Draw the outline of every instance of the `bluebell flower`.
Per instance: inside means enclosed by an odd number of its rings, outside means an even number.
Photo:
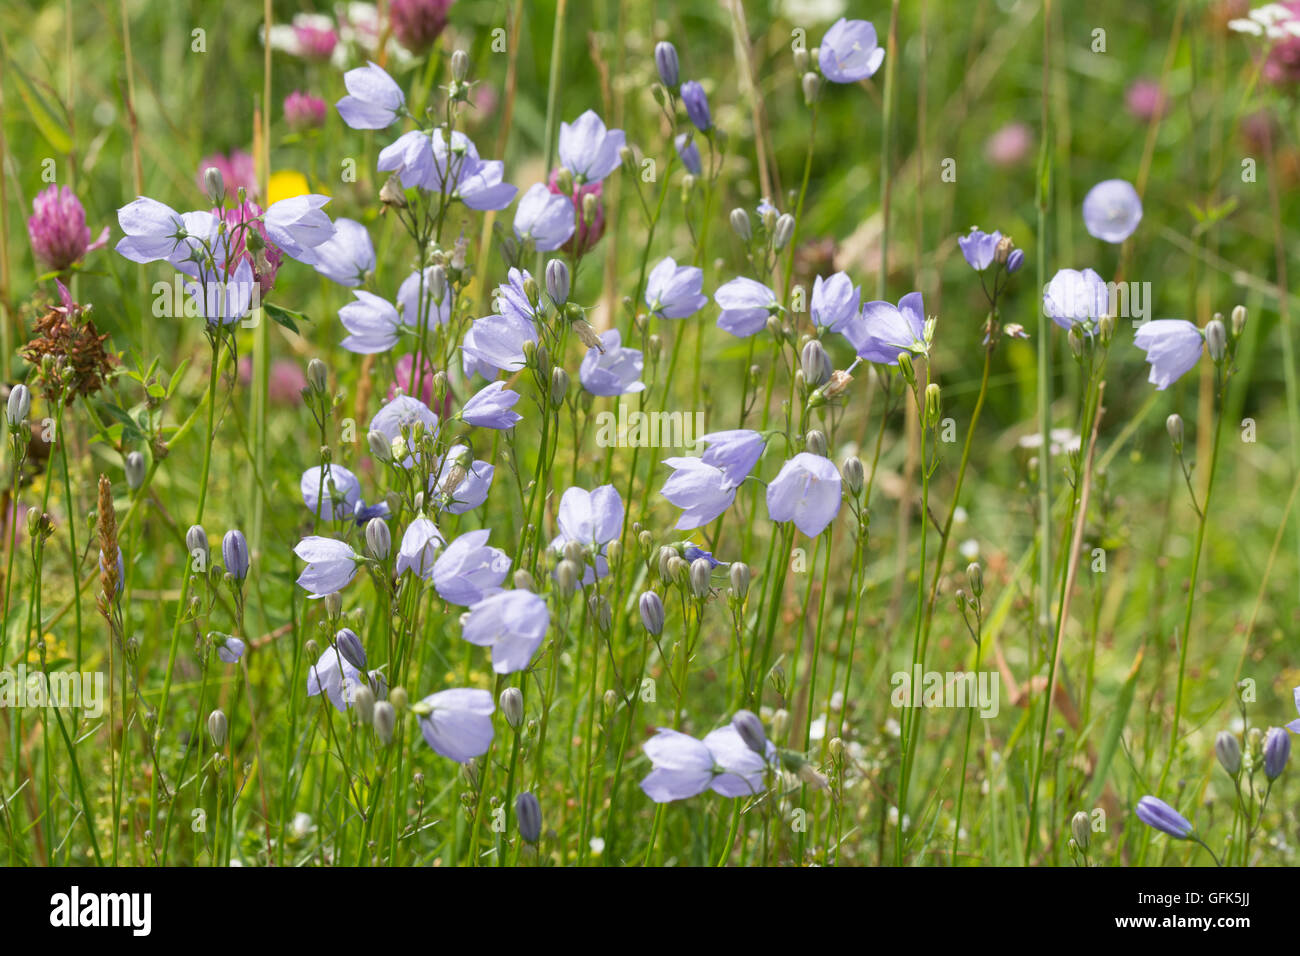
[[[661,729],[642,748],[654,768],[639,784],[650,800],[660,803],[689,798],[711,789],[726,797],[750,796],[762,791],[767,768],[776,758],[776,749],[769,741],[766,759],[750,750],[731,724],[712,732],[701,741],[675,730]]]
[[[439,428],[439,420],[437,415],[418,399],[412,396],[398,395],[383,406],[371,420],[368,431],[377,431],[385,436],[391,443],[401,436],[404,428],[410,434],[418,425],[426,435],[436,436]],[[402,468],[409,468],[419,461],[419,454],[414,452],[398,463]]]
[[[684,511],[674,527],[679,530],[689,530],[708,524],[728,509],[734,501],[736,490],[721,469],[706,463],[700,458],[674,457],[663,461],[675,470],[659,491],[663,497]]]
[[[879,46],[875,29],[871,23],[863,20],[848,20],[842,17],[825,33],[818,49],[818,65],[823,75],[830,81],[840,83],[852,83],[871,77],[881,66],[885,53],[884,48]]]
[[[1141,200],[1132,184],[1121,179],[1112,179],[1098,183],[1086,195],[1083,204],[1083,217],[1087,231],[1094,237],[1110,243],[1120,244],[1135,231],[1143,216]]]
[[[495,381],[486,386],[465,403],[459,417],[465,422],[473,426],[501,430],[512,428],[517,423],[522,420],[522,416],[512,410],[520,397],[518,393],[506,388],[503,381]]]
[[[622,347],[620,332],[616,329],[610,329],[600,336],[602,350],[593,347],[588,350],[579,368],[579,378],[584,388],[594,396],[614,396],[642,391],[646,387],[640,380],[643,368],[643,356],[640,350]]]
[[[740,338],[749,337],[764,329],[768,318],[780,309],[774,292],[764,284],[750,278],[740,277],[727,282],[715,291],[714,300],[723,309],[717,320],[718,327]]]
[[[450,604],[467,607],[498,591],[509,570],[511,561],[503,550],[486,545],[491,531],[483,529],[465,533],[451,542],[435,560],[432,571],[432,580],[439,595]]]
[[[889,365],[897,365],[899,354],[924,352],[928,349],[925,340],[925,312],[921,293],[913,292],[904,296],[896,306],[884,301],[872,301],[865,305],[860,316],[844,326],[843,333],[863,360]]]
[[[355,301],[347,303],[339,311],[339,319],[349,334],[341,343],[342,347],[355,354],[372,354],[390,351],[398,341],[403,324],[403,317],[395,306],[379,296],[364,290],[353,290]]]
[[[803,451],[786,462],[776,478],[767,486],[766,499],[769,516],[775,522],[792,521],[806,535],[813,538],[825,529],[838,512],[841,501],[841,477],[833,462],[823,457]]]
[[[1099,318],[1107,314],[1109,306],[1109,292],[1105,280],[1092,269],[1077,270],[1071,269],[1062,269],[1055,274],[1044,292],[1043,304],[1045,313],[1057,324],[1068,331],[1073,326],[1080,326],[1082,331],[1091,335]]]
[[[422,733],[427,743],[436,753],[460,763],[464,763],[487,752],[493,737],[492,715],[495,706],[491,694],[485,690],[462,688],[455,688],[433,694],[414,705],[413,710],[418,717]]]
[[[1203,351],[1204,337],[1201,331],[1190,321],[1178,319],[1160,319],[1146,322],[1135,332],[1134,343],[1147,353],[1147,360],[1151,365],[1149,380],[1159,390],[1165,389],[1197,364]]]
[[[441,304],[434,300],[433,276],[434,266],[425,268],[423,278],[419,270],[413,271],[401,284],[395,301],[404,325],[418,331],[422,322],[428,330],[447,323],[450,319],[453,303],[453,297],[450,287],[444,287]]]
[[[665,728],[659,730],[654,737],[644,743],[642,749],[651,762],[652,770],[640,783],[640,787],[653,802],[662,803],[693,797],[708,789],[714,777],[714,763],[712,754],[702,741],[680,732]]]
[[[343,286],[355,287],[363,283],[367,275],[375,269],[376,254],[367,229],[361,223],[351,219],[340,217],[334,221],[335,232],[330,238],[314,247],[307,258],[319,274]]]
[[[677,134],[674,140],[674,145],[679,157],[690,174],[697,176],[701,175],[702,169],[701,156],[698,147],[694,142],[693,136],[689,133]]]
[[[454,515],[462,514],[483,504],[486,499],[494,477],[494,466],[486,461],[473,460],[468,447],[462,444],[452,446],[436,464],[430,477],[428,490],[431,502],[439,509]],[[455,467],[458,463],[464,468],[463,476],[457,481]],[[455,486],[449,489],[446,484],[455,480]]]
[[[685,542],[681,547],[681,552],[682,556],[686,561],[691,562],[702,558],[708,562],[711,568],[721,567],[723,563],[714,558],[713,554],[689,542]]]
[[[243,580],[248,573],[250,561],[248,546],[245,537],[242,532],[235,528],[226,532],[222,541],[222,557],[226,572],[237,580]]]
[[[403,535],[395,566],[395,573],[399,575],[406,570],[426,580],[431,579],[437,554],[447,544],[436,524],[421,514],[408,525]]]
[[[220,660],[226,663],[235,663],[239,661],[245,652],[246,648],[245,642],[239,638],[233,636],[219,635],[216,647],[216,652]]]
[[[558,154],[561,165],[570,170],[578,186],[602,181],[620,165],[620,151],[625,144],[625,133],[621,130],[607,130],[604,123],[594,111],[587,110],[571,124],[562,122],[558,142]]]
[[[703,742],[711,753],[717,771],[710,784],[712,790],[726,797],[746,797],[762,792],[764,785],[764,778],[769,765],[774,763],[777,755],[776,747],[764,738],[765,754],[756,753],[742,736],[733,722],[711,732],[704,737]]]
[[[209,325],[229,326],[243,318],[255,304],[255,295],[260,300],[260,289],[248,259],[241,259],[236,265],[233,275],[225,279],[206,275],[202,281],[192,280],[185,283],[185,291],[190,297],[198,314],[206,319]]]
[[[356,574],[360,564],[360,559],[346,542],[321,536],[312,535],[304,538],[295,546],[294,553],[307,564],[296,583],[307,591],[309,599],[319,599],[335,591],[340,591],[348,585]]]
[[[985,233],[973,225],[967,235],[958,237],[957,241],[964,258],[975,271],[982,272],[993,264],[998,246],[1002,239],[1000,231]]]
[[[125,236],[116,243],[115,250],[126,259],[141,264],[165,259],[177,269],[194,278],[198,277],[197,263],[191,257],[202,254],[203,242],[212,247],[217,237],[218,219],[209,212],[200,211],[181,214],[161,202],[145,197],[138,197],[118,210],[118,221]]]
[[[403,188],[421,188],[431,191],[439,191],[440,181],[436,174],[433,141],[430,131],[417,129],[405,133],[379,152],[377,163],[377,170],[395,173]]]
[[[315,466],[304,471],[300,480],[300,490],[305,504],[313,515],[335,521],[355,516],[359,504],[363,505],[359,480],[350,470],[340,465],[331,463],[324,466],[324,476],[322,481],[322,466]]]
[[[702,132],[708,132],[712,126],[711,115],[707,97],[701,84],[693,80],[681,84],[680,94],[688,116],[693,124]]]
[[[760,433],[746,428],[713,432],[700,436],[699,440],[709,446],[701,457],[704,463],[721,469],[724,475],[724,486],[737,488],[749,475],[762,454],[766,444],[766,438]]]
[[[461,132],[454,131],[448,146],[441,127],[434,129],[432,136],[433,166],[431,181],[424,188],[461,201],[466,207],[480,211],[504,209],[513,201],[518,191],[516,187],[503,181],[504,163],[498,160],[481,160],[473,142]]]
[[[336,644],[332,643],[322,653],[310,670],[307,679],[307,696],[315,696],[324,693],[334,707],[344,713],[353,701],[356,690],[366,683],[363,673],[344,657]]]
[[[820,275],[815,278],[809,309],[810,317],[814,324],[834,332],[842,332],[846,325],[853,321],[859,312],[861,299],[861,289],[853,284],[847,273],[841,271],[824,280]]]
[[[652,314],[668,319],[687,318],[708,303],[708,299],[702,292],[703,273],[701,269],[689,266],[678,266],[673,258],[665,257],[653,269],[647,279],[645,301]]]
[[[1136,813],[1140,820],[1149,826],[1177,839],[1186,839],[1194,833],[1193,825],[1167,803],[1153,796],[1141,797],[1136,808]]]
[[[572,237],[576,227],[575,207],[570,198],[562,194],[552,193],[545,184],[537,183],[532,186],[519,201],[513,224],[515,235],[522,241],[532,241],[535,249],[540,252],[552,251],[560,248]]]
[[[527,272],[512,268],[509,274],[509,282],[500,286],[495,301],[500,311],[475,320],[462,340],[463,366],[467,377],[477,372],[488,378],[494,377],[496,371],[515,372],[525,367],[524,343],[531,342],[535,345],[538,341],[538,333],[532,317],[533,311],[523,290],[523,282],[532,277]]]
[[[308,264],[312,264],[314,249],[334,236],[334,223],[320,209],[330,201],[329,197],[317,193],[286,198],[271,204],[261,216],[268,240],[290,257]]]
[[[367,66],[347,71],[344,75],[344,82],[349,94],[338,101],[336,108],[346,124],[353,129],[382,129],[392,124],[405,103],[404,96],[401,89],[384,70],[373,62],[369,62]]]
[[[490,595],[472,605],[462,624],[462,635],[469,643],[492,648],[493,670],[499,674],[513,673],[527,668],[548,631],[550,614],[545,601],[541,596],[526,590],[506,590]]]
[[[559,534],[551,541],[551,549],[562,553],[565,544],[571,541],[577,542],[591,551],[582,581],[585,587],[608,573],[608,564],[605,555],[606,545],[621,536],[624,517],[624,506],[618,491],[611,483],[590,491],[572,486],[562,494],[557,516]]]

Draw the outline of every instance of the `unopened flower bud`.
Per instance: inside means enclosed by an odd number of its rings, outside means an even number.
[[[531,791],[524,791],[517,795],[515,803],[516,818],[521,838],[529,844],[537,844],[540,840],[542,828],[542,818],[540,804],[536,796]]]
[[[368,553],[378,561],[385,561],[391,551],[391,533],[386,522],[382,518],[374,517],[366,524],[365,536]]]
[[[211,203],[215,206],[223,205],[226,195],[224,181],[221,171],[216,167],[206,167],[203,175],[205,192]]]
[[[375,430],[368,433],[367,442],[371,455],[380,461],[387,462],[392,460],[392,441],[381,432]]]
[[[1226,772],[1231,776],[1236,776],[1241,766],[1241,748],[1237,737],[1228,731],[1220,731],[1216,737],[1214,747],[1217,759]]]
[[[237,581],[242,581],[248,573],[250,560],[247,542],[241,531],[235,529],[227,532],[223,538],[222,545],[222,553],[225,570]]]
[[[314,357],[308,364],[306,377],[309,385],[315,392],[322,395],[326,393],[328,388],[328,371],[324,361]]]
[[[1231,312],[1231,325],[1233,337],[1235,338],[1241,335],[1247,320],[1247,312],[1245,307],[1241,305],[1237,305]]]
[[[978,598],[983,594],[983,583],[982,568],[979,562],[971,562],[966,569],[968,582],[971,593]]]
[[[832,363],[824,347],[818,339],[810,339],[804,346],[801,352],[801,368],[803,372],[805,382],[810,389],[818,388],[829,380],[833,371]]]
[[[536,590],[536,586],[533,576],[525,569],[520,568],[513,573],[512,580],[514,589],[519,590],[532,592]]]
[[[865,483],[865,476],[863,463],[857,456],[851,456],[844,461],[841,470],[842,477],[845,485],[854,498],[860,495]]]
[[[366,671],[366,654],[359,638],[354,631],[348,628],[343,628],[336,634],[335,645],[342,658],[358,670]]]
[[[193,565],[206,569],[209,562],[209,545],[206,533],[200,525],[192,525],[186,533],[186,547]]]
[[[499,705],[508,725],[513,729],[518,730],[523,723],[524,709],[524,702],[522,692],[518,687],[507,687],[502,692],[499,698]]]
[[[898,355],[898,367],[906,383],[911,386],[914,386],[916,381],[914,365],[910,353],[903,352]]]
[[[783,250],[793,237],[795,226],[795,219],[791,214],[785,213],[778,218],[772,233],[772,245],[774,250]]]
[[[469,65],[469,58],[467,53],[462,49],[456,49],[452,55],[451,60],[451,73],[453,80],[459,83],[464,81],[468,73]]]
[[[138,489],[143,483],[146,472],[146,463],[143,455],[138,451],[132,451],[125,458],[124,469],[128,487],[132,490]]]
[[[821,431],[817,429],[811,429],[805,435],[805,448],[807,452],[820,457],[826,457],[827,453],[827,440],[825,434]]]
[[[730,215],[730,223],[733,230],[743,241],[748,242],[752,237],[752,229],[749,215],[745,209],[738,207],[733,209]]]
[[[1090,820],[1087,813],[1079,811],[1071,818],[1071,830],[1074,841],[1081,850],[1087,850],[1091,831]]]
[[[571,280],[569,268],[563,260],[557,258],[549,260],[546,265],[545,276],[547,293],[556,306],[562,306],[567,302],[570,291],[570,284]]]
[[[1166,428],[1174,448],[1175,452],[1180,453],[1183,447],[1184,439],[1184,426],[1183,419],[1176,412],[1169,415],[1166,421]]]
[[[362,725],[370,725],[373,721],[374,711],[376,704],[375,695],[369,686],[363,684],[352,691],[352,703],[357,713],[358,719]]]
[[[219,748],[223,746],[227,738],[228,730],[228,718],[222,710],[216,709],[210,713],[207,723],[208,731],[214,747]]]
[[[743,741],[749,749],[765,759],[767,754],[767,739],[761,721],[758,716],[748,710],[740,710],[733,715],[732,724]]]
[[[580,565],[566,558],[556,566],[555,577],[557,587],[561,595],[565,597],[573,594],[581,577]]]
[[[661,41],[656,46],[654,52],[654,58],[659,77],[664,86],[670,88],[676,88],[679,84],[679,61],[676,48],[671,42]]]
[[[24,384],[13,385],[9,393],[6,410],[6,419],[10,429],[17,429],[26,419],[29,413],[31,404],[31,396],[29,388]]]
[[[771,736],[774,741],[779,742],[783,740],[789,727],[790,719],[790,715],[788,711],[782,708],[774,712],[770,720]]]
[[[374,704],[372,723],[377,736],[382,744],[387,746],[392,740],[395,727],[396,713],[395,709],[389,701],[379,701]]]
[[[571,381],[570,377],[566,370],[557,365],[552,370],[550,386],[550,400],[553,407],[558,409],[562,406],[566,397]]]
[[[933,426],[939,422],[941,414],[941,393],[940,386],[936,383],[930,383],[927,387],[925,393],[925,408],[927,423]]]
[[[1222,320],[1217,315],[1207,325],[1205,329],[1205,338],[1208,350],[1212,360],[1217,364],[1222,362],[1226,356],[1227,338],[1226,329]]]
[[[660,596],[655,591],[646,591],[641,594],[638,602],[641,619],[646,631],[652,635],[657,636],[661,634],[663,630],[665,617],[665,610]]]
[[[817,101],[821,93],[822,81],[820,75],[811,71],[804,73],[801,79],[801,86],[805,103],[809,107]]]
[[[1263,753],[1265,776],[1271,782],[1277,779],[1283,771],[1289,759],[1291,748],[1291,742],[1289,733],[1286,729],[1279,727],[1273,727],[1268,730],[1265,740]]]
[[[750,566],[742,562],[735,562],[730,565],[728,573],[732,592],[738,600],[744,600],[749,589],[751,578]]]
[[[333,591],[324,596],[323,602],[327,615],[331,618],[336,618],[340,616],[342,609],[342,595],[337,591]]]

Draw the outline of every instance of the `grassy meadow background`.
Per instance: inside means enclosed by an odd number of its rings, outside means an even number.
[[[0,860],[16,865],[745,865],[1206,865],[1206,851],[1141,825],[1133,808],[1148,793],[1174,805],[1225,863],[1291,866],[1295,856],[1294,771],[1281,775],[1259,819],[1242,824],[1233,779],[1215,762],[1215,734],[1238,733],[1253,764],[1250,731],[1294,720],[1300,580],[1300,401],[1294,345],[1300,166],[1294,79],[1260,70],[1265,41],[1226,28],[1249,8],[1236,2],[952,0],[673,3],[456,0],[432,53],[382,59],[411,102],[441,103],[452,50],[466,50],[475,87],[461,127],[521,190],[547,176],[548,124],[593,109],[658,168],[651,182],[619,169],[604,183],[605,234],[577,271],[572,294],[596,329],[623,327],[645,255],[699,265],[710,304],[684,322],[649,321],[663,352],[646,360],[647,407],[704,413],[709,429],[735,428],[749,366],[778,383],[748,416],[779,432],[759,468],[768,481],[801,440],[784,409],[798,347],[734,338],[714,328],[716,287],[751,270],[727,214],[768,200],[792,214],[807,181],[792,257],[781,254],[774,289],[847,270],[868,301],[920,290],[937,324],[929,368],[958,441],[939,444],[923,538],[921,432],[912,398],[863,365],[838,406],[812,416],[836,462],[858,454],[872,481],[860,523],[846,498],[829,536],[779,538],[757,487],[746,486],[725,519],[693,533],[672,530],[679,511],[659,496],[669,449],[601,448],[592,417],[619,400],[578,401],[579,344],[554,358],[574,379],[555,466],[543,475],[542,540],[551,540],[560,493],[613,480],[630,512],[616,573],[603,586],[613,623],[603,632],[582,597],[558,597],[547,560],[531,566],[553,619],[533,672],[509,676],[524,692],[526,729],[517,736],[497,710],[494,750],[470,771],[428,749],[411,714],[400,714],[393,744],[304,694],[306,641],[330,642],[323,603],[306,599],[292,547],[314,526],[298,484],[326,445],[375,502],[390,486],[366,449],[366,425],[387,395],[397,352],[367,357],[344,351],[338,313],[350,291],[286,259],[269,300],[301,317],[234,333],[242,371],[224,366],[203,522],[216,556],[225,530],[243,529],[253,555],[241,612],[218,580],[195,619],[176,625],[202,471],[211,353],[198,318],[154,316],[154,283],[174,278],[166,264],[138,266],[116,254],[117,209],[143,194],[183,211],[206,206],[197,179],[203,157],[239,150],[268,158],[270,190],[327,193],[326,213],[365,223],[378,253],[371,290],[390,298],[414,266],[412,243],[380,203],[376,154],[400,132],[349,130],[332,106],[345,93],[339,67],[264,49],[260,3],[12,0],[0,9],[0,305],[5,384],[33,379],[20,349],[58,293],[27,239],[32,199],[53,180],[76,192],[93,235],[110,225],[109,246],[87,254],[68,284],[120,362],[104,390],[68,403],[54,444],[35,442],[19,476],[8,435],[3,470],[6,666],[105,672],[114,694],[104,714],[6,707],[0,720]],[[1086,382],[1063,330],[1042,319],[1040,282],[1067,266],[1149,285],[1151,316],[1207,321],[1245,306],[1188,634],[1182,632],[1198,522],[1164,424],[1172,412],[1184,418],[1191,485],[1203,501],[1215,416],[1215,370],[1208,357],[1166,391],[1156,391],[1124,317],[1110,347],[1077,574],[1054,681],[1048,677],[1052,635],[1039,625],[1039,339],[1047,338],[1051,428],[1079,430]],[[640,747],[662,725],[703,736],[743,706],[758,712],[777,746],[799,753],[817,773],[775,775],[775,793],[734,800],[710,793],[657,807],[635,785],[651,768]],[[919,594],[938,588],[926,669],[997,671],[1001,709],[988,720],[953,708],[926,710],[900,815],[905,712],[891,703],[891,674],[910,668]],[[702,83],[724,142],[717,182],[685,191],[655,84],[654,42],[675,43],[683,76]],[[418,594],[418,665],[388,679],[415,700],[449,686],[503,690],[485,652],[459,639],[460,609]],[[488,504],[443,528],[448,537],[482,526],[511,555],[528,524],[522,500],[538,464],[540,412],[524,387],[516,437],[485,440],[498,470]],[[973,225],[1012,237],[1027,259],[998,302],[1001,319],[1029,333],[998,343],[960,497],[953,502],[958,460],[980,387],[987,300],[955,241]],[[862,84],[823,84],[814,132],[792,47],[814,46],[839,16],[871,20],[887,50],[884,68]],[[730,601],[725,567],[704,611],[656,575],[656,549],[687,539],[753,571],[749,603]],[[468,319],[484,314],[507,269],[492,233],[513,217],[454,208],[443,241],[468,240]],[[1091,185],[1115,177],[1138,186],[1144,219],[1123,246],[1087,234],[1079,208]],[[97,608],[99,476],[109,477],[125,570],[120,643]],[[1056,614],[1073,514],[1066,452],[1051,459],[1051,614]],[[382,600],[364,572],[343,593],[343,615],[382,665]],[[759,635],[775,641],[758,698],[737,691],[737,651]],[[292,133],[281,104],[299,89],[331,104],[322,130]],[[322,430],[300,396],[309,360],[324,361],[334,401]],[[979,652],[954,600],[972,560],[983,567]],[[536,793],[544,832],[536,847],[518,838],[513,795]],[[636,600],[653,587],[669,609],[661,647],[645,635]],[[209,631],[240,636],[250,648],[237,666],[195,652]],[[34,508],[53,525],[37,566],[26,511]],[[214,707],[230,715],[231,740],[215,748],[205,722]],[[658,700],[632,703],[636,663],[657,681]],[[332,6],[273,0],[273,22]],[[145,453],[148,481],[130,491],[123,458]],[[1189,639],[1181,719],[1174,718],[1182,639]],[[959,507],[936,581],[936,542],[952,509]],[[58,416],[33,383],[33,424]],[[838,336],[826,346],[838,370],[854,359]],[[1069,823],[1089,813],[1086,861]],[[457,402],[473,392],[451,372]]]

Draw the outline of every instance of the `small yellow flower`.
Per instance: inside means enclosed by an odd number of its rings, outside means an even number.
[[[304,174],[294,170],[280,170],[273,173],[270,177],[268,187],[268,205],[280,200],[308,194],[312,191]]]

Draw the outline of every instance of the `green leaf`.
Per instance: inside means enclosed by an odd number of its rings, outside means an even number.
[[[271,303],[265,303],[262,308],[272,320],[296,334],[301,334],[297,326],[296,321],[311,323],[311,319],[301,312],[293,311]]]
[[[66,112],[58,100],[45,95],[36,81],[27,76],[7,55],[6,63],[17,82],[18,91],[37,129],[56,152],[66,154],[72,151],[72,143],[67,129]]]
[[[1094,806],[1101,794],[1105,786],[1110,765],[1118,748],[1135,694],[1137,679],[1141,669],[1145,648],[1144,646],[1138,652],[1127,678],[1122,686],[1112,709],[1111,718],[1105,733],[1094,770],[1090,790],[1083,806]]]

